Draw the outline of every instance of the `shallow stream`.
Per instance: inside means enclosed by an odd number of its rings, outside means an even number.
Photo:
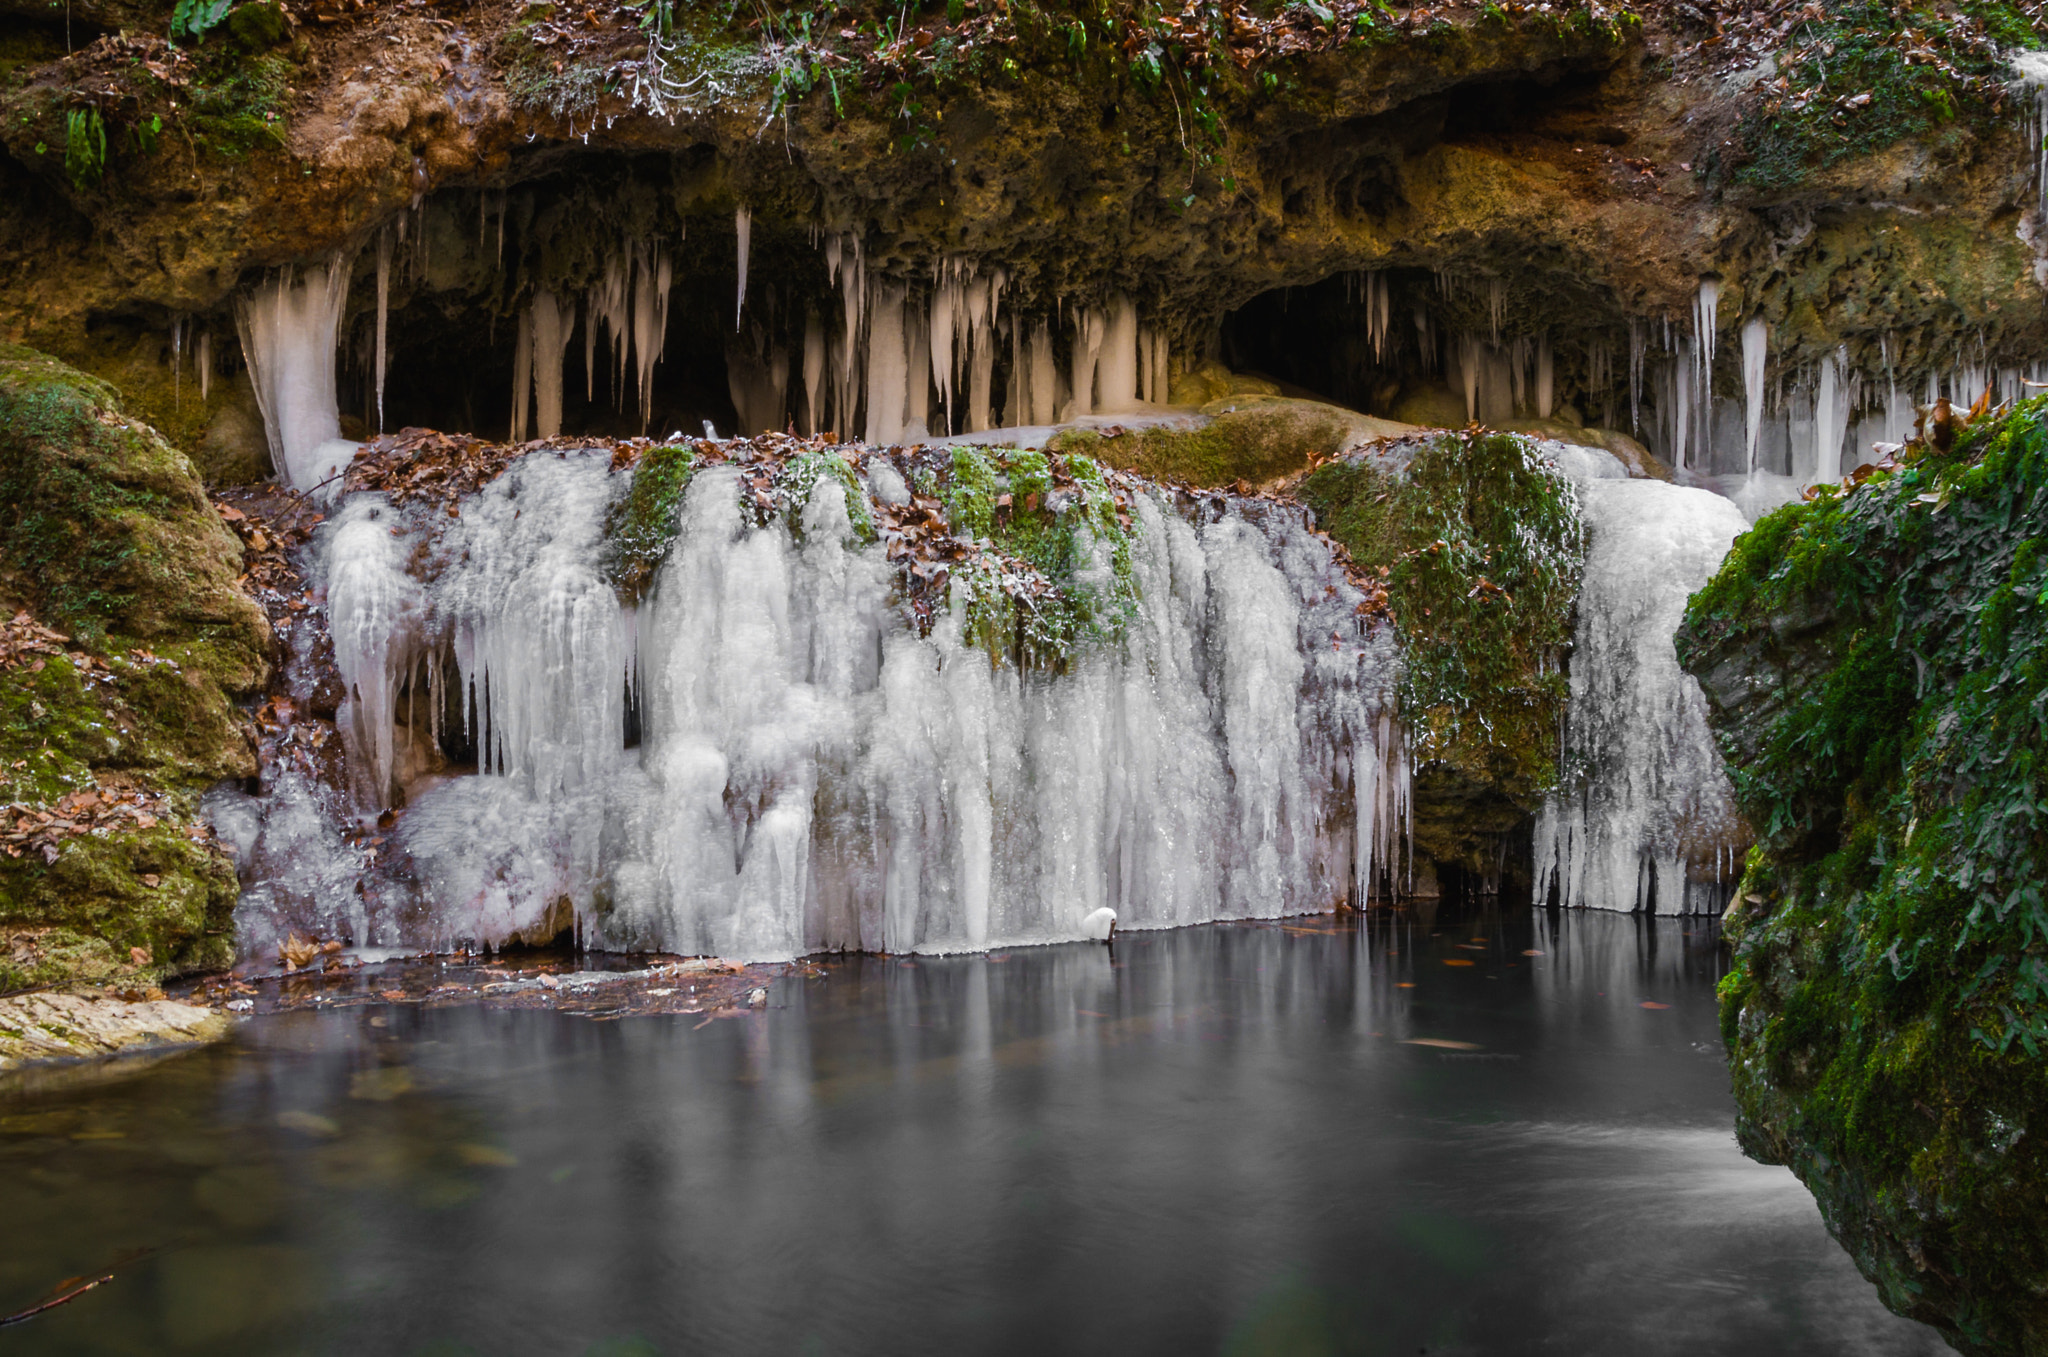
[[[65,1277],[113,1274],[112,1281],[0,1335],[0,1353],[474,1354],[1215,1353],[1233,1354],[1934,1354],[1934,1333],[1884,1312],[1789,1171],[1752,1164],[1737,1151],[1712,990],[1722,959],[1710,922],[1599,912],[1439,914],[1218,925],[975,957],[845,957],[773,985],[766,1007],[727,1017],[578,1018],[548,1011],[399,1005],[257,1017],[226,1044],[163,1062],[110,1085],[0,1099],[0,1314],[31,1305]]]

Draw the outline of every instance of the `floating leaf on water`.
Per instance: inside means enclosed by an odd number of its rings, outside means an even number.
[[[339,1136],[341,1129],[338,1124],[327,1117],[308,1111],[293,1109],[279,1114],[276,1120],[280,1127],[310,1135],[325,1137]]]
[[[478,1144],[463,1144],[456,1147],[455,1153],[465,1164],[481,1167],[515,1167],[518,1163],[517,1157],[507,1151],[493,1146]]]

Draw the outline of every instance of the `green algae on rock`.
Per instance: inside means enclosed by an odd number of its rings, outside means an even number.
[[[1416,845],[1437,861],[1485,875],[1493,866],[1499,838],[1533,813],[1558,779],[1558,737],[1568,693],[1563,667],[1584,560],[1585,532],[1572,485],[1542,460],[1529,439],[1509,434],[1471,432],[1418,437],[1324,463],[1299,483],[1298,494],[1315,512],[1317,524],[1348,548],[1355,563],[1384,575],[1404,658],[1401,704],[1415,764]]]
[[[197,794],[218,780],[255,774],[254,749],[230,698],[259,688],[268,671],[269,629],[262,612],[238,587],[242,547],[207,500],[189,461],[147,426],[127,417],[111,387],[32,350],[0,346],[0,602],[69,633],[61,653],[21,655],[0,666],[0,785],[9,801],[0,823],[12,832],[0,861],[0,928],[10,943],[0,954],[0,990],[79,979],[133,979],[226,964],[231,959],[230,916],[237,893],[232,869],[197,818]],[[76,823],[89,808],[146,803],[149,811],[90,824]],[[75,828],[25,850],[20,844],[54,819]]]
[[[1964,431],[1950,455],[1932,453],[1768,516],[1737,544],[1720,575],[1694,598],[1677,642],[1683,663],[1702,683],[1742,807],[1761,834],[1728,920],[1735,962],[1721,989],[1743,1146],[1756,1158],[1790,1165],[1814,1193],[1833,1231],[1894,1310],[1934,1325],[1966,1353],[2048,1352],[2048,1236],[2038,1207],[2048,1184],[2048,897],[2048,563],[2042,533],[2048,522],[2048,403],[2037,399]]]

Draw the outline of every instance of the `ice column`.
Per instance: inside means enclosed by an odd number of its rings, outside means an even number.
[[[327,264],[312,266],[296,277],[290,268],[277,273],[236,299],[237,324],[276,470],[294,488],[305,490],[325,482],[351,459],[357,445],[340,438],[336,375],[336,348],[351,272],[346,258],[338,255]]]

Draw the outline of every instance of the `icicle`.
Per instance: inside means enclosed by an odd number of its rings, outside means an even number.
[[[1103,323],[1100,352],[1096,372],[1096,411],[1107,413],[1127,411],[1138,401],[1138,323],[1136,307],[1128,298],[1119,297],[1112,300]]]
[[[1057,368],[1050,326],[1043,317],[1032,323],[1027,343],[1024,394],[1029,412],[1023,422],[1029,425],[1050,425],[1058,420]]]
[[[243,348],[276,469],[292,488],[306,490],[324,482],[351,458],[357,445],[340,438],[336,375],[336,349],[351,270],[346,256],[337,255],[328,264],[308,269],[302,282],[285,269],[236,299],[236,315]]]
[[[1844,350],[1823,355],[1820,365],[1814,412],[1814,442],[1810,461],[1802,477],[1803,483],[1809,485],[1835,479],[1840,475],[1840,462],[1848,415],[1848,393],[1842,370]]]
[[[877,447],[897,443],[903,435],[910,370],[905,321],[907,290],[903,284],[877,279],[868,322],[869,331],[866,361],[866,442]]]
[[[1702,469],[1711,469],[1712,446],[1713,384],[1713,363],[1718,343],[1718,305],[1720,293],[1718,279],[1708,278],[1700,282],[1695,308],[1695,370],[1691,375],[1696,384],[1692,405],[1698,425],[1694,442]]]
[[[1692,463],[1690,435],[1692,431],[1696,373],[1693,341],[1688,336],[1675,339],[1676,353],[1670,364],[1671,426],[1669,431],[1672,464],[1681,467],[1690,467]]]
[[[195,364],[199,381],[202,404],[209,399],[213,362],[211,332],[203,329],[198,336],[195,355]]]
[[[978,432],[993,427],[992,404],[992,383],[997,344],[995,329],[995,317],[1002,276],[998,273],[979,283],[971,298],[969,321],[970,334],[968,351],[969,377],[967,431]]]
[[[1479,419],[1479,400],[1481,381],[1481,366],[1483,361],[1480,342],[1476,336],[1465,334],[1458,338],[1458,360],[1468,414],[1468,422],[1477,423]]]
[[[379,231],[376,256],[375,368],[375,401],[378,433],[384,432],[384,400],[387,366],[387,334],[392,248],[391,230],[388,226]]]
[[[1629,374],[1631,429],[1638,432],[1642,429],[1641,412],[1641,399],[1645,365],[1645,353],[1647,345],[1647,336],[1642,318],[1630,317]]]
[[[1545,334],[1537,339],[1535,357],[1535,395],[1536,411],[1538,418],[1547,420],[1551,418],[1554,405],[1554,358],[1549,336]]]
[[[1497,278],[1489,278],[1487,284],[1487,296],[1493,343],[1498,345],[1506,311],[1506,285],[1504,280]]]
[[[1758,454],[1763,420],[1769,324],[1758,314],[1745,323],[1742,332],[1743,377],[1746,406],[1746,469],[1752,475],[1758,470]]]
[[[534,371],[533,315],[530,307],[522,310],[516,327],[515,352],[512,382],[512,402],[509,441],[516,443],[526,442]]]
[[[174,392],[174,409],[181,409],[182,361],[182,351],[185,326],[186,322],[180,317],[173,317],[170,329],[171,345],[173,352]]]
[[[802,369],[806,400],[806,434],[820,433],[825,410],[823,386],[827,355],[826,340],[822,321],[814,309],[806,316]]]
[[[735,314],[735,331],[739,330],[741,317],[746,300],[751,229],[751,209],[743,205],[736,210],[735,221],[737,245],[737,296]]]
[[[1061,410],[1055,417],[1062,422],[1096,413],[1097,366],[1102,356],[1107,324],[1105,317],[1092,307],[1077,308],[1075,336],[1071,353],[1069,408]]]
[[[531,365],[534,395],[536,437],[544,439],[560,436],[562,423],[564,360],[572,326],[552,292],[537,289],[531,309],[532,339]]]
[[[962,287],[958,261],[949,258],[941,262],[942,274],[929,299],[927,346],[930,379],[937,388],[946,419],[945,432],[951,433],[955,367],[955,332],[963,306]]]
[[[651,422],[653,398],[653,370],[665,350],[668,299],[673,279],[672,266],[662,246],[643,244],[635,246],[631,325],[642,432],[646,430]]]

